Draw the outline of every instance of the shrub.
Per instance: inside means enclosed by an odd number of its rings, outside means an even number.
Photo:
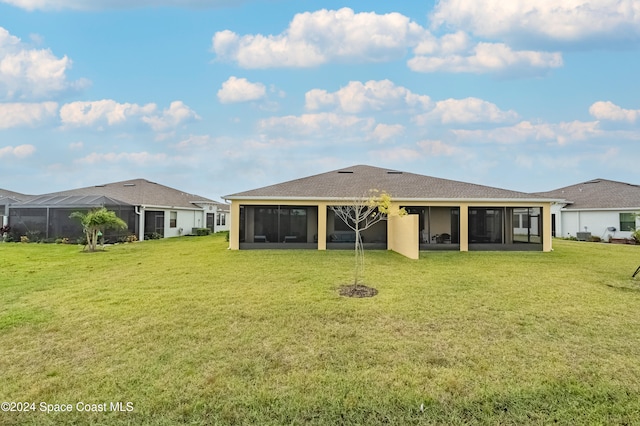
[[[40,238],[41,232],[39,231],[27,231],[26,234],[27,239],[28,237],[28,241],[26,242],[38,242],[42,239]]]
[[[199,236],[203,236],[210,235],[211,231],[209,228],[196,228],[195,230],[194,228],[195,234],[195,235]]]
[[[636,242],[640,244],[640,228],[637,229],[636,228],[632,234],[632,237]]]
[[[10,234],[11,228],[11,227],[7,225],[5,226],[0,227],[0,236],[4,242],[11,242],[13,239]],[[11,240],[9,241],[9,238],[11,238]]]
[[[29,238],[25,235],[24,235],[20,237],[20,242],[23,243],[28,243],[30,242]]]
[[[148,233],[144,235],[144,238],[147,240],[151,240],[162,239],[163,237],[162,235],[156,232],[152,232],[154,233]]]

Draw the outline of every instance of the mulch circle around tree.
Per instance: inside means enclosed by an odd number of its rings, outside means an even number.
[[[378,290],[374,288],[363,285],[357,284],[359,285],[345,285],[340,287],[339,292],[341,296],[361,298],[368,297],[372,297],[378,294]]]

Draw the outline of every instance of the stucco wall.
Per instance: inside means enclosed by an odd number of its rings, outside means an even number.
[[[402,216],[390,216],[388,219],[388,248],[411,259],[419,259],[419,216],[414,214]]]
[[[202,211],[182,210],[165,210],[164,218],[165,232],[164,237],[173,237],[190,234],[192,233],[192,228],[200,228],[205,227],[206,221],[204,220]],[[176,227],[172,228],[170,226],[171,211],[177,212],[177,216]]]
[[[563,211],[561,214],[561,229],[562,233],[557,232],[557,237],[575,237],[577,232],[590,232],[592,236],[600,237],[606,241],[609,237],[616,238],[631,238],[631,232],[627,231],[620,231],[620,215],[621,211]],[[639,218],[636,218],[636,227],[640,226]],[[617,231],[608,231],[608,227],[613,227]],[[635,211],[622,211],[628,213],[632,213]]]

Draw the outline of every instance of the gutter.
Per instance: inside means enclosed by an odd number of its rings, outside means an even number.
[[[610,207],[604,208],[566,208],[566,207],[561,209],[561,211],[572,212],[586,211],[584,212],[593,211],[628,211],[637,212],[640,208],[640,207],[622,207],[616,208]]]
[[[475,203],[482,202],[492,203],[513,202],[539,202],[564,203],[564,199],[528,198],[395,198],[391,196],[392,202],[401,202],[405,203],[412,202],[459,202],[466,203],[471,202]],[[341,202],[358,200],[368,198],[366,197],[284,197],[262,196],[227,196],[222,198],[226,200],[237,201],[247,200],[254,201],[308,201],[331,202]]]
[[[170,206],[148,205],[142,205],[138,207],[140,207],[146,210],[152,209],[153,210],[177,210],[198,211],[202,211],[202,208],[196,207],[198,206],[191,208],[187,207],[175,206]]]

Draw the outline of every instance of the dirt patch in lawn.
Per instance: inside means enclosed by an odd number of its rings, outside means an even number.
[[[341,296],[361,298],[368,297],[372,297],[378,294],[378,290],[374,288],[363,285],[355,285],[345,285],[340,287],[339,292]]]

